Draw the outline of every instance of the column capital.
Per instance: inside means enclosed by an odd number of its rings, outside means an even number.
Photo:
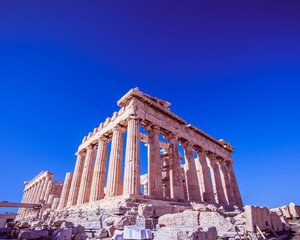
[[[126,128],[119,125],[117,125],[112,128],[112,132],[119,131],[123,133],[126,131]]]
[[[215,158],[218,156],[214,153],[208,150],[205,150],[204,153],[205,153],[207,157],[212,158],[214,157]]]
[[[203,148],[197,145],[194,145],[193,148],[196,153],[204,153],[205,151]]]
[[[139,119],[138,115],[134,114],[130,114],[127,119],[128,120],[139,120]]]
[[[166,135],[165,134],[164,138],[169,141],[172,139],[175,139],[177,142],[178,138],[175,134],[171,133]]]
[[[187,141],[181,141],[179,142],[182,147],[184,148],[189,147],[193,148],[193,144]]]
[[[103,141],[107,141],[110,139],[106,136],[102,135],[97,139],[99,141],[97,142]]]
[[[149,132],[150,131],[155,130],[159,131],[160,129],[160,127],[154,124],[151,123],[147,125],[144,127],[145,130]]]

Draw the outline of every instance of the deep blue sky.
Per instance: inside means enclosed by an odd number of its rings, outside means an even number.
[[[67,171],[73,171],[76,159],[74,155],[83,137],[119,109],[116,103],[129,89],[138,86],[144,93],[172,102],[171,111],[218,139],[223,138],[235,147],[234,166],[244,203],[254,205],[279,206],[293,201],[300,205],[299,179],[300,159],[300,114],[299,110],[300,98],[300,1],[261,1],[213,1],[213,3],[192,1],[0,1],[0,104],[1,108],[0,123],[0,201],[5,200],[16,202],[21,200],[25,180],[30,180],[42,170],[54,171],[55,179],[63,180]],[[142,146],[142,173],[146,168],[145,147]]]

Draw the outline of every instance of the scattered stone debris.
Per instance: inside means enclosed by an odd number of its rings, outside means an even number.
[[[66,240],[107,239],[152,239],[156,240],[173,239],[192,239],[196,240],[225,239],[231,240],[238,239],[262,239],[263,235],[267,239],[295,239],[300,240],[300,229],[299,206],[292,203],[288,206],[284,206],[279,208],[268,208],[248,205],[243,208],[233,208],[230,210],[225,207],[203,203],[199,204],[191,203],[192,207],[152,204],[135,204],[131,203],[129,207],[123,206],[108,209],[101,209],[100,206],[79,208],[81,210],[69,208],[62,210],[57,210],[49,212],[48,217],[39,219],[21,219],[5,228],[0,228],[0,239],[19,239]],[[68,214],[64,214],[67,210]]]

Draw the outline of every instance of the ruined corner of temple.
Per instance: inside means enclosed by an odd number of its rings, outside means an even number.
[[[143,229],[152,229],[155,233],[156,239],[174,239],[171,234],[183,234],[188,231],[201,232],[207,236],[216,236],[223,232],[237,232],[244,233],[247,229],[251,232],[263,231],[275,225],[275,217],[277,226],[281,231],[282,229],[274,210],[259,208],[244,207],[234,170],[232,154],[235,149],[223,139],[217,140],[170,111],[170,102],[142,93],[138,88],[134,88],[125,94],[117,103],[120,109],[98,125],[84,137],[75,154],[77,158],[73,172],[66,173],[64,182],[54,181],[52,172],[43,171],[32,180],[25,182],[22,204],[35,204],[35,208],[20,208],[17,219],[20,223],[26,221],[32,224],[53,224],[58,221],[65,221],[91,229],[103,232],[102,237],[112,237],[116,230],[125,231],[129,225],[135,225]],[[147,166],[147,172],[141,175],[141,161],[140,150],[142,141],[147,148],[147,157],[142,158],[142,164]],[[268,221],[258,220],[263,218],[263,214],[270,216]],[[203,229],[198,226],[210,225],[214,228]],[[179,147],[184,150],[182,155],[179,151]],[[207,237],[202,239],[216,239]]]

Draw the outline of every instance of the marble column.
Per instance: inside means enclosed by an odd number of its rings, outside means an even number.
[[[58,207],[58,209],[62,209],[66,207],[68,198],[71,185],[73,174],[74,173],[68,172],[65,177],[63,188],[61,194],[60,201]]]
[[[27,199],[27,203],[31,203],[31,201],[33,190],[33,186],[30,186],[29,191],[28,198]]]
[[[40,198],[42,200],[44,200],[46,192],[50,178],[47,176],[46,175],[44,184]]]
[[[232,206],[236,205],[235,199],[234,196],[232,187],[230,181],[228,171],[227,172],[226,164],[224,160],[220,158],[218,158],[217,161],[219,166],[221,177],[223,188],[225,193],[226,201],[227,199],[227,204]]]
[[[212,179],[214,192],[216,201],[219,204],[227,204],[225,197],[223,186],[221,180],[221,178],[218,166],[215,155],[211,153],[208,153],[207,156],[207,160],[208,160],[211,171],[211,175]]]
[[[198,156],[198,157],[195,161],[196,165],[198,180],[200,184],[202,192],[202,201],[204,202],[211,203],[215,203],[215,201],[212,184],[208,166],[205,154],[201,148],[196,148],[195,150]]]
[[[36,200],[38,204],[40,202],[43,188],[44,188],[45,182],[45,178],[44,178],[40,181],[40,185],[37,197],[37,200]]]
[[[180,199],[184,200],[184,192],[182,175],[182,171],[180,162],[180,158],[178,149],[178,145],[177,141],[174,136],[175,135],[169,135],[165,137],[168,141],[169,145],[168,153],[169,157],[169,165],[170,185],[170,192],[171,198]]]
[[[242,207],[243,207],[243,203],[239,189],[235,175],[232,165],[232,161],[229,161],[227,165],[227,169],[229,176],[231,184],[233,191],[233,192],[237,206]]]
[[[201,201],[201,195],[199,183],[197,175],[197,173],[194,155],[192,145],[189,143],[184,143],[180,144],[184,147],[185,161],[185,179],[186,183],[187,193],[188,200],[199,201]]]
[[[78,200],[77,204],[82,204],[88,202],[89,200],[91,188],[93,174],[93,170],[95,157],[95,148],[91,145],[87,147],[87,152],[85,161],[83,169],[81,181],[78,196]]]
[[[97,152],[94,169],[93,176],[92,185],[91,189],[90,202],[92,201],[96,201],[104,198],[104,189],[105,185],[106,169],[107,160],[108,144],[108,140],[106,137],[102,136],[98,139],[98,147]],[[121,173],[122,175],[122,170]]]
[[[167,198],[170,198],[170,182],[169,165],[169,160],[168,153],[165,152],[162,156],[163,164],[163,170],[165,173],[163,179],[163,196]]]
[[[49,180],[45,195],[44,199],[46,204],[50,204],[48,203],[49,197],[49,196],[53,187],[54,183],[53,180]]]
[[[162,179],[161,158],[160,154],[159,135],[159,128],[154,126],[155,127],[151,126],[144,129],[148,131],[148,145],[147,143],[148,149],[148,182],[147,195],[152,196],[163,197],[163,186]]]
[[[38,186],[37,189],[35,196],[34,203],[38,203],[39,201],[39,199],[41,191],[42,183],[43,183],[42,180],[40,180],[37,185]]]
[[[67,207],[72,206],[77,204],[79,190],[82,176],[83,168],[85,160],[85,153],[81,152],[76,154],[77,155],[77,159],[75,167],[73,176],[70,190],[67,205]]]
[[[39,182],[35,183],[34,187],[34,191],[32,195],[31,203],[35,203],[36,197],[37,197],[37,193],[39,185]]]
[[[141,194],[140,185],[140,141],[139,120],[137,116],[131,116],[128,121],[127,135],[126,148],[125,165],[124,174],[124,184],[123,193],[124,195],[135,194]]]
[[[121,127],[117,126],[113,128],[113,133],[111,147],[109,162],[106,191],[106,197],[112,197],[117,196],[122,194],[122,166],[123,144],[123,131]]]

